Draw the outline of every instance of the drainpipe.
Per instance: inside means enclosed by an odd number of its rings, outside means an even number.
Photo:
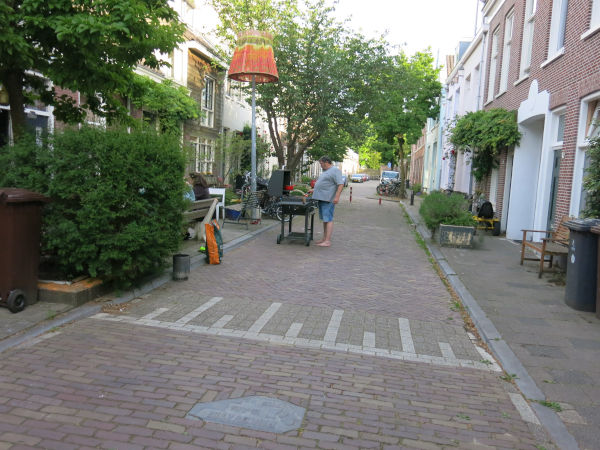
[[[440,110],[438,130],[437,149],[437,156],[436,160],[437,168],[437,174],[435,182],[434,190],[439,190],[441,186],[441,176],[442,166],[441,162],[442,154],[442,147],[443,125],[443,121],[442,119],[445,115],[446,91],[445,85],[443,85],[441,93],[441,105]]]

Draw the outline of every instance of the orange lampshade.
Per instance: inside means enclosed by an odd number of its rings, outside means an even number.
[[[243,32],[238,35],[238,42],[230,65],[229,74],[229,78],[239,81],[251,82],[254,75],[256,83],[266,83],[278,81],[278,73],[274,57],[272,45],[273,38],[271,34],[264,31],[249,30]]]

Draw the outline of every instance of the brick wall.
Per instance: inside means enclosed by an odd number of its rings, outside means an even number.
[[[511,110],[517,110],[523,100],[527,98],[530,85],[533,80],[538,80],[540,91],[548,91],[550,95],[550,110],[561,106],[566,108],[563,148],[564,156],[561,162],[556,210],[555,216],[559,218],[569,212],[574,161],[576,146],[580,107],[582,97],[600,90],[600,31],[584,39],[580,37],[588,30],[591,11],[591,0],[569,0],[564,49],[563,55],[540,67],[547,60],[551,18],[552,0],[537,0],[537,6],[530,72],[529,77],[515,86],[514,84],[519,78],[519,70],[525,8],[525,0],[506,0],[496,15],[490,22],[490,38],[496,27],[500,26],[499,57],[497,68],[495,92],[497,93],[500,79],[500,69],[502,65],[502,51],[504,39],[504,24],[507,13],[514,8],[514,27],[509,69],[508,88],[506,92],[484,106],[486,109],[499,107]],[[498,205],[502,204],[500,200],[504,190],[504,178],[503,169],[507,156],[502,154],[500,171],[503,175],[499,178],[498,189]],[[487,50],[487,73],[484,86],[484,98],[487,99],[491,46]]]

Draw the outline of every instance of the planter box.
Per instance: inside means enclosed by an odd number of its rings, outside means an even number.
[[[439,228],[439,242],[441,246],[455,247],[470,248],[472,245],[472,238],[475,231],[475,227],[463,226],[447,225],[441,224]]]

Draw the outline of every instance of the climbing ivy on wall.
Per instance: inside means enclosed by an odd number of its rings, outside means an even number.
[[[520,143],[521,134],[517,126],[515,112],[499,108],[470,112],[459,118],[450,133],[450,142],[460,151],[472,153],[472,172],[476,180],[480,181],[491,173],[492,169],[498,166],[498,156],[502,150],[511,148]]]

